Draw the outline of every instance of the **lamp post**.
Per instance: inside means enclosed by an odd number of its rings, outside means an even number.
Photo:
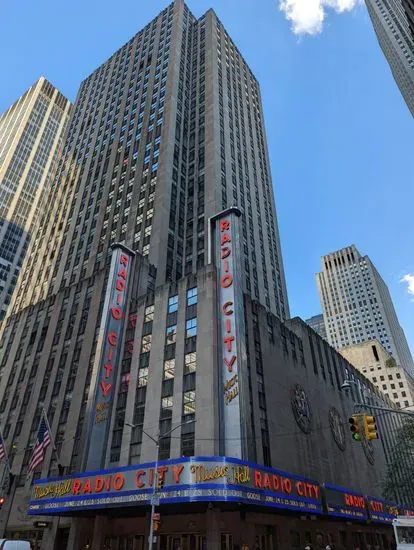
[[[195,418],[181,423],[176,426],[170,430],[162,434],[158,433],[156,437],[154,437],[149,434],[142,428],[142,432],[154,442],[156,446],[156,458],[153,478],[151,500],[150,530],[148,542],[149,542],[148,546],[149,550],[153,550],[153,544],[154,540],[153,531],[153,520],[155,511],[156,503],[156,494],[158,478],[158,471],[159,451],[160,441],[171,434],[172,432],[181,427],[195,422]],[[138,426],[128,422],[125,422],[125,426],[126,425],[132,428],[138,427]]]

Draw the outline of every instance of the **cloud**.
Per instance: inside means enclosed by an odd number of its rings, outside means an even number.
[[[407,290],[410,295],[414,296],[414,275],[412,274],[408,274],[402,277],[400,282],[404,282],[408,284]],[[411,300],[414,301],[414,298]]]
[[[298,35],[305,34],[315,35],[321,33],[327,10],[331,9],[338,13],[352,10],[358,4],[363,0],[278,0],[280,9],[284,13],[287,20],[291,22],[293,32]]]

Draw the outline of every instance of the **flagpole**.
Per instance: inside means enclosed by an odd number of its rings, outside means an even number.
[[[58,466],[61,466],[60,456],[55,443],[55,439],[52,432],[45,409],[43,407],[42,411],[43,413],[43,417],[46,423],[50,436],[52,444],[52,447],[56,454],[56,455]]]

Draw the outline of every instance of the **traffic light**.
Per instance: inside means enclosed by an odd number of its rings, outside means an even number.
[[[162,473],[158,473],[157,482],[157,490],[159,490],[163,489],[165,482],[165,475],[163,471]]]
[[[160,513],[155,513],[154,511],[153,516],[153,533],[156,533],[158,530],[159,532],[160,524]]]
[[[369,440],[379,439],[379,436],[378,436],[376,424],[375,417],[368,415],[363,415],[363,424],[365,437],[368,441]]]
[[[2,508],[5,502],[5,498],[4,497],[0,497],[0,509]]]
[[[361,438],[359,422],[359,415],[353,415],[349,418],[350,428],[352,435],[353,440],[357,441],[361,441],[362,438]]]

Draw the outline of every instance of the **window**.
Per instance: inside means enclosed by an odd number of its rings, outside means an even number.
[[[173,325],[166,328],[166,344],[168,345],[176,342],[176,335],[177,325]]]
[[[168,301],[168,313],[172,313],[178,311],[178,295],[173,295],[175,296],[171,296]]]
[[[151,305],[145,308],[145,315],[144,322],[146,322],[153,321],[154,317],[154,305]]]
[[[138,372],[138,387],[143,387],[147,385],[148,381],[148,367],[143,367],[145,368],[140,368]]]
[[[186,374],[197,371],[196,370],[196,352],[192,352],[185,355],[184,375],[185,374]]]
[[[164,360],[164,380],[166,379],[170,379],[174,378],[175,370],[175,359]]]
[[[142,337],[141,353],[149,352],[151,349],[151,345],[152,335],[150,334]]]
[[[193,318],[186,321],[186,338],[188,338],[193,337],[197,335],[197,318]]]
[[[188,391],[183,393],[183,414],[185,415],[190,414],[194,414],[195,412],[195,391]]]
[[[173,397],[171,396],[167,396],[169,397],[163,397],[161,403],[162,410],[163,409],[171,409],[173,406]]]
[[[195,288],[188,289],[187,292],[187,306],[191,306],[192,305],[197,304],[197,287],[193,287]]]

